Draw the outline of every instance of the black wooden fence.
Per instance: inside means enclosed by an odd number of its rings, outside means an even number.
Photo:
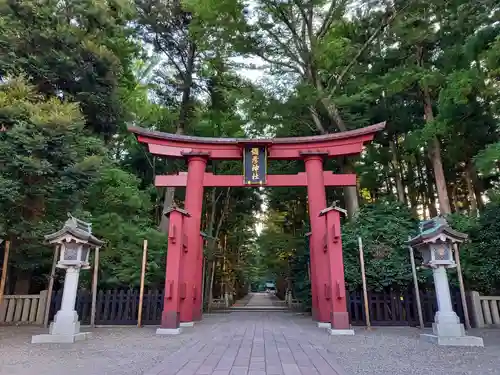
[[[380,293],[368,292],[368,299],[370,318],[372,325],[379,326],[415,326],[419,325],[419,321],[418,312],[415,294],[410,292],[402,292]],[[348,308],[350,319],[352,325],[366,325],[363,297],[362,292],[351,292],[349,296]],[[424,324],[429,327],[434,320],[434,315],[437,310],[437,300],[434,292],[421,292],[420,295]],[[463,323],[464,317],[463,308],[459,292],[455,290],[452,294],[452,302],[454,309]]]
[[[96,316],[95,321],[97,325],[133,325],[137,324],[139,299],[139,290],[114,290],[100,290],[97,295],[96,302]],[[145,325],[155,325],[160,323],[163,306],[163,290],[149,290],[144,293],[142,312],[142,323]],[[80,290],[77,295],[76,304],[76,309],[82,324],[89,324],[90,322],[92,300],[90,291],[84,290]],[[50,310],[50,321],[60,308],[62,300],[62,290],[53,293]]]
[[[399,292],[383,293],[369,292],[368,296],[371,322],[373,326],[415,326],[419,324],[416,300],[414,294],[410,292]],[[139,290],[102,290],[98,292],[96,303],[96,325],[137,325],[137,313],[139,301]],[[142,319],[144,325],[156,325],[160,323],[163,306],[163,290],[149,290],[144,293]],[[365,325],[365,318],[362,292],[349,292],[348,309],[352,325]],[[86,290],[80,290],[77,295],[76,308],[82,324],[89,324],[91,312],[91,292]],[[432,324],[437,307],[436,299],[434,292],[421,292],[421,300],[424,322],[427,326]],[[62,291],[53,292],[50,311],[51,320],[60,307],[62,298]],[[453,291],[452,300],[455,310],[463,322],[463,310],[459,293]]]

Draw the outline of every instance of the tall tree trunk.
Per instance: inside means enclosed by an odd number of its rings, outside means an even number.
[[[186,64],[186,70],[183,75],[184,79],[181,87],[182,97],[180,105],[179,119],[177,123],[176,134],[180,135],[185,133],[186,126],[189,120],[192,110],[192,106],[191,93],[193,80],[194,66],[195,61],[196,47],[194,43],[190,42],[188,45],[188,60]],[[161,232],[168,233],[169,223],[169,219],[164,213],[173,205],[175,193],[175,187],[169,187],[165,190],[162,214],[159,229]]]
[[[392,165],[394,172],[398,201],[402,203],[406,203],[405,194],[402,178],[401,167],[397,155],[397,147],[395,142],[389,141],[389,144],[392,156]]]
[[[450,208],[452,212],[456,212],[457,211],[459,206],[458,189],[458,184],[450,184],[448,185],[447,186],[447,192],[449,197],[451,197],[450,204]]]
[[[208,247],[207,251],[206,258],[207,269],[205,273],[206,280],[204,280],[205,285],[204,292],[203,300],[208,302],[208,308],[210,312],[212,305],[213,282],[215,271],[215,254],[213,254],[217,244],[215,238],[208,238]],[[215,219],[216,206],[217,202],[216,188],[214,187],[211,192],[211,205],[210,216],[207,222],[207,234],[212,237],[213,237],[213,230]]]
[[[428,158],[424,156],[425,163],[426,181],[427,181],[424,186],[427,188],[427,199],[430,217],[434,217],[438,214],[435,196],[434,184],[434,180],[432,174],[431,168],[431,163]]]
[[[165,213],[173,206],[175,194],[175,187],[167,187],[164,192],[164,196],[162,212],[159,228],[160,232],[168,233],[169,227],[169,217]],[[182,134],[184,129],[178,126],[176,134]]]
[[[436,136],[434,136],[428,141],[427,150],[428,156],[432,164],[439,203],[439,210],[441,214],[446,215],[451,213],[451,209],[442,162],[440,142]],[[421,83],[421,88],[424,106],[425,122],[430,123],[434,122],[434,117],[430,92],[428,87],[425,83]],[[423,62],[424,50],[422,46],[419,46],[417,50],[417,61],[419,66],[423,68]]]
[[[213,292],[215,276],[216,268],[216,260],[214,259],[211,263],[210,261],[211,267],[210,276],[208,280],[208,289],[207,293],[208,309],[210,312],[212,307],[213,301]]]
[[[359,210],[359,203],[358,190],[357,186],[345,186],[344,189],[344,195],[346,207],[348,214],[348,219],[352,219]],[[354,168],[352,160],[345,160],[343,169],[344,173],[354,173]]]
[[[428,183],[428,178],[424,178],[425,164],[423,166],[420,154],[418,151],[415,154],[415,161],[416,163],[415,168],[419,182],[418,189],[418,196],[421,197],[421,202],[423,210],[425,216],[425,210],[428,209],[429,202],[428,191],[429,193],[428,187],[431,182]],[[424,159],[427,160],[427,158]]]
[[[332,122],[336,125],[338,130],[342,132],[347,130],[346,126],[336,106],[330,98],[326,97],[325,91],[321,84],[318,80],[311,78],[311,79],[316,86],[317,90],[322,97],[320,101],[326,111],[331,122]],[[346,186],[344,189],[344,197],[349,219],[353,219],[359,208],[359,199],[357,186]],[[322,134],[327,134],[327,131],[322,124],[321,120],[316,110],[311,107],[310,110],[312,117],[318,131]],[[342,172],[345,173],[354,173],[354,161],[348,157],[344,157],[343,161]]]
[[[464,179],[466,184],[468,196],[469,206],[469,211],[472,216],[477,216],[478,212],[478,201],[477,201],[473,182],[474,176],[473,165],[469,162],[466,167],[464,175]]]
[[[390,175],[388,170],[386,170],[386,177],[387,193],[390,197],[391,196],[394,194],[394,190],[395,190],[393,185],[391,176]]]
[[[207,258],[209,262],[216,259],[215,251],[217,246],[217,240],[224,220],[227,215],[229,210],[230,196],[231,189],[230,187],[226,189],[226,194],[224,204],[221,210],[217,225],[215,227],[216,211],[217,203],[222,195],[222,191],[218,196],[216,193],[216,188],[213,188],[211,196],[212,196],[211,212],[209,221],[207,227],[207,234],[212,237],[208,240]],[[213,266],[210,274],[207,272],[209,280],[209,287],[205,289],[208,294],[204,297],[211,303],[215,271],[215,263],[212,262]]]
[[[436,137],[433,137],[429,143],[428,148],[428,152],[429,158],[432,164],[439,203],[439,210],[442,215],[446,215],[451,213],[451,207],[448,194],[444,172],[442,164],[441,151],[440,143]]]
[[[469,178],[470,178],[473,185],[474,192],[476,204],[477,204],[477,208],[480,212],[484,207],[484,203],[483,199],[484,187],[482,182],[478,177],[476,169],[473,163],[471,161],[470,166],[470,171]]]
[[[413,217],[418,217],[418,202],[419,192],[417,188],[415,182],[419,179],[415,175],[415,170],[413,165],[409,162],[407,166],[408,194],[411,212]],[[419,184],[421,187],[421,180]]]

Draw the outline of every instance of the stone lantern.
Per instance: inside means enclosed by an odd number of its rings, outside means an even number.
[[[432,269],[438,307],[438,311],[436,312],[433,325],[433,334],[422,334],[421,338],[426,341],[430,341],[439,345],[456,346],[483,346],[483,341],[481,337],[466,336],[464,326],[460,322],[459,318],[453,309],[446,268],[455,268],[456,264],[453,257],[453,250],[454,246],[467,240],[467,235],[456,231],[452,229],[443,217],[437,217],[430,220],[422,222],[420,226],[420,233],[415,237],[409,240],[409,245],[421,253],[423,260],[423,266]]]
[[[50,326],[48,334],[37,335],[32,337],[32,343],[71,343],[78,341],[87,339],[91,334],[86,332],[80,332],[80,324],[78,320],[78,315],[75,309],[75,303],[77,294],[80,270],[90,268],[89,261],[89,255],[91,250],[102,246],[104,243],[91,234],[91,224],[78,219],[69,214],[69,218],[60,230],[52,234],[46,235],[45,238],[50,244],[54,244],[59,247],[60,251],[59,259],[56,265],[59,268],[66,269],[66,274],[64,282],[61,308],[56,314],[53,321]]]

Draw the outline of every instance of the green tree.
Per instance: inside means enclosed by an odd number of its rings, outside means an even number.
[[[382,201],[375,204],[363,206],[358,217],[353,221],[344,225],[342,239],[343,244],[346,282],[351,290],[358,290],[361,286],[361,274],[359,260],[358,236],[360,236],[363,242],[367,284],[370,290],[385,290],[393,288],[405,289],[412,284],[412,274],[408,249],[405,243],[410,235],[416,235],[417,229],[417,222],[411,215],[410,211],[400,203]],[[425,282],[425,277],[420,281]]]
[[[50,252],[42,242],[44,235],[53,232],[66,218],[66,213],[81,207],[80,203],[85,197],[85,189],[98,177],[100,169],[106,156],[106,151],[102,142],[85,131],[85,123],[77,104],[64,102],[56,98],[46,99],[22,78],[8,78],[0,87],[0,123],[9,130],[0,134],[0,156],[1,174],[0,211],[7,214],[1,215],[2,236],[11,240],[13,252],[12,261],[14,268],[30,272],[51,262]]]
[[[79,102],[82,113],[85,117],[86,127],[102,137],[108,143],[119,127],[123,125],[127,109],[121,99],[120,92],[121,85],[134,84],[131,68],[132,61],[138,50],[128,25],[133,19],[135,10],[131,1],[114,1],[70,0],[62,2],[55,0],[40,1],[26,0],[22,1],[4,1],[0,7],[0,76],[25,74],[43,95],[50,97],[61,97],[68,101]]]

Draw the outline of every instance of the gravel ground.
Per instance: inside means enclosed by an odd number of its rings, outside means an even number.
[[[377,328],[370,332],[363,329],[358,329],[355,336],[347,337],[330,337],[328,349],[335,357],[340,365],[344,368],[347,374],[358,375],[364,374],[419,375],[493,375],[500,374],[500,330],[471,330],[467,335],[483,337],[485,348],[447,347],[441,347],[428,343],[419,341],[420,329],[406,328]]]
[[[500,375],[500,330],[472,330],[469,334],[484,337],[485,348],[445,348],[418,341],[419,330],[411,328],[377,328],[369,332],[361,328],[356,330],[356,336],[329,336],[325,330],[317,328],[310,318],[286,313],[242,313],[216,314],[203,317],[204,321],[193,328],[186,329],[181,336],[156,336],[152,327],[138,329],[134,327],[120,328],[100,328],[93,330],[93,338],[88,341],[71,344],[31,345],[30,341],[31,335],[45,332],[45,330],[31,327],[0,327],[0,375],[55,375],[63,371],[73,375],[109,375],[176,374],[171,365],[179,358],[190,363],[189,369],[184,367],[182,374],[212,374],[212,372],[197,372],[196,368],[208,368],[207,364],[220,348],[228,348],[219,355],[224,358],[230,354],[235,356],[236,362],[245,363],[244,355],[249,355],[247,369],[252,370],[253,350],[246,352],[248,348],[264,345],[263,356],[268,355],[268,344],[273,345],[273,359],[265,358],[266,365],[270,362],[276,372],[275,364],[285,363],[283,353],[290,353],[289,359],[295,360],[301,371],[292,374],[337,374],[442,375]],[[217,361],[215,361],[213,374],[230,374],[221,370],[216,371]],[[231,343],[240,343],[242,350],[234,349]],[[241,374],[269,374],[270,372],[246,372]],[[281,373],[285,375],[289,373],[285,364]],[[309,357],[309,367],[302,365]],[[331,367],[320,367],[327,362]],[[199,367],[191,362],[199,362]]]
[[[97,328],[92,330],[93,336],[90,340],[73,344],[43,344],[37,345],[31,344],[31,336],[35,334],[46,333],[44,329],[29,327],[0,327],[0,375],[56,375],[68,370],[70,375],[139,375],[146,371],[169,355],[184,347],[201,335],[208,335],[213,329],[217,329],[217,320],[208,317],[195,328],[186,329],[180,336],[155,336],[156,327],[146,327],[139,329],[135,327],[113,328]],[[82,331],[91,331],[83,327]]]

